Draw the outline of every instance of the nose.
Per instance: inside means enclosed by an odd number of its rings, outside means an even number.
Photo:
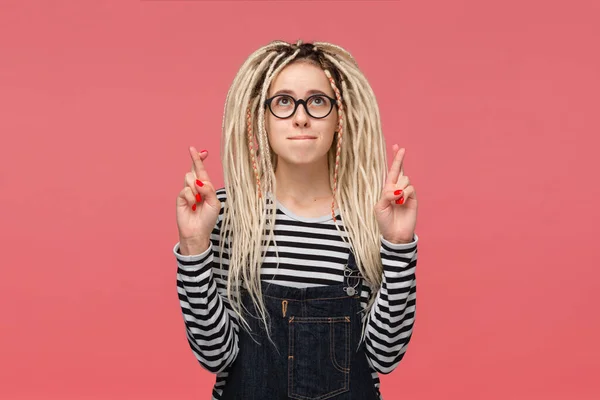
[[[295,126],[307,127],[309,124],[310,119],[303,105],[299,105],[296,110],[293,117],[293,122]]]

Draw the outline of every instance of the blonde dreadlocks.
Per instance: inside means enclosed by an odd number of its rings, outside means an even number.
[[[223,135],[221,149],[225,187],[227,193],[220,237],[221,261],[226,241],[229,254],[227,293],[228,302],[245,327],[250,328],[243,313],[239,289],[242,281],[266,326],[267,315],[262,298],[260,270],[263,256],[261,249],[263,241],[262,233],[269,225],[267,244],[274,238],[275,212],[267,213],[268,203],[263,191],[276,193],[275,170],[278,156],[271,151],[265,126],[265,101],[271,82],[285,66],[298,62],[311,63],[323,69],[335,94],[338,114],[337,142],[328,153],[330,180],[333,196],[331,210],[336,228],[341,231],[335,216],[335,206],[338,205],[350,245],[354,252],[359,269],[373,291],[366,312],[368,316],[382,281],[382,266],[380,256],[379,229],[372,209],[380,196],[386,172],[387,162],[378,106],[373,91],[351,54],[339,46],[325,42],[291,44],[283,41],[273,41],[250,55],[237,73],[227,95],[222,124]]]

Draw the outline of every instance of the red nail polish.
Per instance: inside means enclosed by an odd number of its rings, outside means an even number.
[[[196,180],[196,184],[201,187],[204,185],[200,180]]]
[[[394,193],[394,195],[400,195],[402,192],[402,190],[396,190]]]
[[[194,212],[196,209],[196,204],[193,204],[192,209]]]
[[[201,201],[201,196],[198,192],[196,195],[196,201],[199,202]]]
[[[404,202],[404,197],[402,197],[398,200],[400,201],[399,204],[403,204]]]
[[[204,150],[200,151],[200,153],[208,152],[206,151],[208,150]]]

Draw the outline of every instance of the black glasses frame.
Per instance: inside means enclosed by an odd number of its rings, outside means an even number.
[[[264,106],[268,107],[273,116],[280,119],[286,119],[292,117],[295,113],[299,105],[303,105],[307,114],[313,118],[318,119],[322,119],[327,117],[331,112],[337,100],[336,99],[324,94],[316,94],[309,96],[306,100],[300,99],[296,99],[290,95],[284,94],[279,94],[265,100]],[[312,115],[308,109],[307,104],[313,97],[325,97],[329,99],[331,103],[330,111],[324,116],[320,117],[316,117]],[[271,102],[278,97],[287,97],[291,98],[294,102],[294,108],[291,114],[287,117],[280,117],[276,115],[273,111],[271,107]]]

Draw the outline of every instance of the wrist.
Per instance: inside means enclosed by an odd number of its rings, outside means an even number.
[[[393,244],[406,244],[414,242],[414,234],[410,239],[404,238],[387,238],[383,236],[381,237],[387,241]]]
[[[179,254],[184,255],[195,255],[203,253],[211,246],[211,242],[209,238],[194,238],[186,239],[180,238]]]

